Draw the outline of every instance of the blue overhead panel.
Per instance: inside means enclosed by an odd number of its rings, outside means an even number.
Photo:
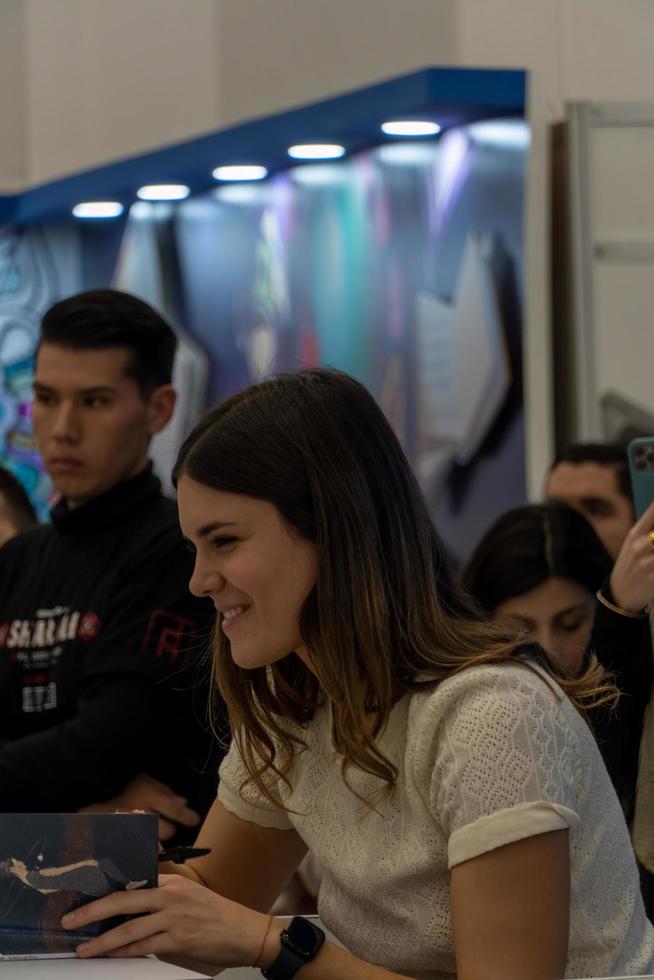
[[[136,200],[136,189],[145,184],[178,182],[188,185],[193,195],[215,186],[211,171],[221,164],[254,163],[266,166],[270,174],[293,165],[286,152],[290,145],[315,141],[341,143],[349,154],[387,141],[379,129],[383,120],[416,117],[435,120],[444,130],[489,117],[524,116],[526,76],[523,70],[429,68],[283,113],[279,113],[47,183],[12,196],[0,196],[0,222],[22,223],[72,218],[71,211],[76,203],[87,200],[113,200],[128,206]]]

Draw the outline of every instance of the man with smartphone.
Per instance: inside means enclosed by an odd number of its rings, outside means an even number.
[[[654,526],[654,508],[650,506],[636,522],[626,450],[620,446],[609,444],[575,444],[557,456],[548,474],[545,497],[565,503],[583,515],[593,527],[615,564],[609,581],[597,597],[608,602],[608,608],[627,618],[635,616],[644,617],[654,594],[654,537],[649,536]],[[654,501],[654,489],[649,501]]]
[[[654,892],[650,875],[654,872],[654,705],[652,701],[652,637],[649,611],[654,601],[654,502],[649,503],[637,520],[633,503],[627,451],[617,445],[581,444],[571,447],[557,457],[548,475],[545,493],[548,498],[562,501],[580,512],[592,525],[614,561],[611,575],[598,592],[593,629],[589,649],[614,676],[623,695],[615,716],[604,715],[594,720],[594,729],[629,820],[633,821],[633,843],[639,862],[650,874],[644,876],[644,895],[649,914],[654,911]],[[638,480],[638,469],[631,465],[632,479]],[[639,489],[638,498],[642,509],[644,498]]]
[[[545,494],[548,499],[557,500],[567,504],[580,513],[593,527],[612,559],[616,560],[626,537],[634,522],[634,512],[626,453],[623,447],[614,444],[587,443],[571,445],[558,454],[551,466],[547,476]]]

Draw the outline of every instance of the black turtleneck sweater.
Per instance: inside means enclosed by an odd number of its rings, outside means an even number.
[[[208,664],[203,655],[207,650],[214,607],[187,592],[193,561],[181,538],[175,503],[162,495],[159,482],[149,469],[72,511],[62,502],[53,507],[51,523],[20,534],[0,549],[0,812],[68,811],[113,797],[139,772],[146,772],[170,786],[204,814],[216,793],[218,749],[207,727]]]

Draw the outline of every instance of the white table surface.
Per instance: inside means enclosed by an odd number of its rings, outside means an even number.
[[[207,975],[166,964],[153,957],[141,958],[80,960],[76,958],[65,958],[12,961],[0,961],[0,980],[191,980],[206,979]],[[219,974],[218,980],[262,980],[262,974],[258,969],[245,967],[228,969]],[[322,927],[330,940],[338,944],[336,937],[323,925],[318,916],[307,916]],[[289,920],[292,916],[279,916]]]
[[[4,980],[198,980],[206,975],[180,968],[149,958],[79,960],[75,958],[67,959],[34,960],[10,962],[0,962],[0,977]],[[218,980],[261,980],[261,972],[250,967],[229,969],[219,975]],[[586,978],[586,980],[654,980],[654,974],[645,977],[597,978]]]
[[[239,969],[229,969],[219,975],[215,980],[261,980],[262,975],[260,971],[249,968],[243,968]],[[585,980],[654,980],[654,975],[648,975],[635,977],[633,976],[628,977],[596,978],[585,978]]]
[[[148,980],[206,980],[206,975],[167,964],[153,958],[98,959],[85,960],[74,958],[40,959],[13,961],[0,961],[0,977],[4,980],[88,980]]]
[[[80,960],[75,958],[10,961],[0,961],[0,980],[196,980],[200,978],[206,980],[206,975],[183,969],[145,958]],[[249,967],[228,969],[220,974],[217,980],[262,980],[261,971]]]

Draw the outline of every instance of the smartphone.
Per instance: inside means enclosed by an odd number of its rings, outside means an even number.
[[[636,519],[640,518],[649,505],[654,501],[654,437],[639,437],[630,441],[627,447],[628,460]]]

